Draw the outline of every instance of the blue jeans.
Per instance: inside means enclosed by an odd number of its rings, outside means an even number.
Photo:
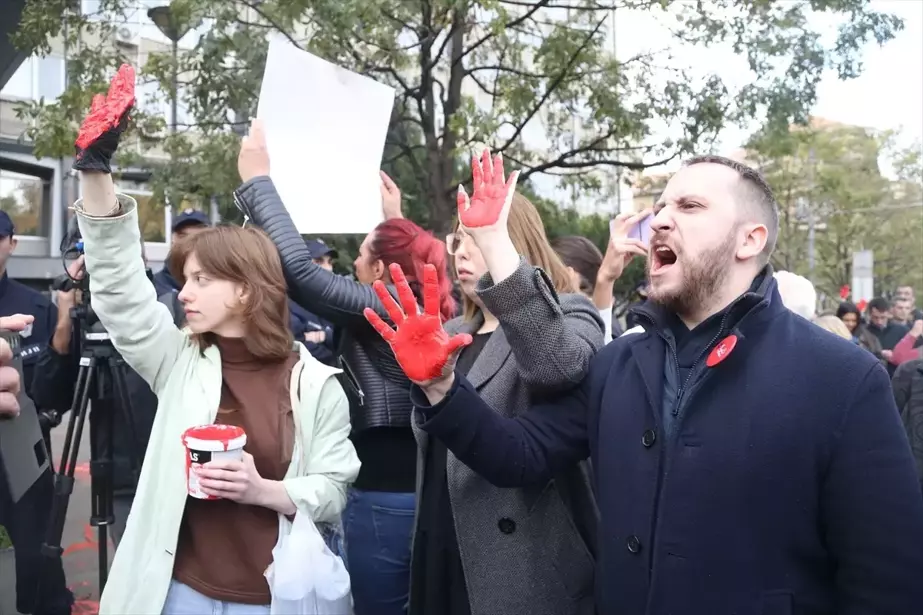
[[[212,599],[173,579],[170,585],[169,591],[161,615],[270,615],[270,605],[254,605],[225,602]]]
[[[411,544],[415,509],[415,494],[365,491],[350,489],[346,508],[343,515],[346,553],[346,563],[350,576],[355,615],[405,615],[409,596]]]

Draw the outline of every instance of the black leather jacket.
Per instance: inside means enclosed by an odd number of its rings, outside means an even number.
[[[412,410],[409,394],[410,383],[397,362],[390,347],[368,323],[362,311],[369,306],[389,323],[388,315],[371,286],[353,281],[328,271],[314,263],[302,237],[295,226],[270,178],[262,175],[243,184],[234,193],[235,203],[249,220],[267,232],[279,251],[291,298],[307,310],[329,321],[342,332],[339,348],[338,365],[343,371],[339,378],[349,400],[353,434],[374,427],[409,427]]]

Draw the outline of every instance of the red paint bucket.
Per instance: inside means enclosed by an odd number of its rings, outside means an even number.
[[[193,427],[186,430],[181,438],[186,450],[186,461],[187,491],[190,496],[200,499],[209,500],[216,500],[221,498],[215,496],[211,496],[203,492],[198,482],[198,477],[192,469],[212,461],[227,460],[240,460],[247,440],[246,434],[242,428],[230,425],[213,424]]]

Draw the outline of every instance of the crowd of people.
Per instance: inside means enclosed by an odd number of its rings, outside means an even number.
[[[127,426],[116,409],[93,409],[117,416],[111,440],[115,469],[114,559],[99,607],[102,614],[271,614],[273,597],[265,576],[288,520],[302,514],[316,524],[348,569],[354,615],[582,615],[599,614],[700,615],[909,615],[923,611],[923,320],[907,285],[861,309],[846,300],[832,313],[816,314],[817,295],[810,282],[769,265],[779,231],[779,206],[759,172],[725,157],[695,156],[673,175],[653,210],[616,216],[605,254],[582,236],[548,240],[537,210],[515,187],[519,176],[486,150],[472,161],[471,195],[459,188],[457,220],[445,243],[401,215],[399,188],[382,175],[384,220],[362,242],[351,279],[333,272],[337,252],[319,240],[304,240],[276,190],[262,127],[256,120],[241,145],[235,201],[249,222],[245,227],[218,225],[191,209],[175,218],[169,262],[155,275],[147,267],[134,199],[116,192],[110,165],[133,102],[133,74],[123,66],[108,96],[95,101],[76,143],[83,198],[74,205],[85,254],[69,267],[72,279],[88,274],[93,308],[125,363],[133,418]],[[62,290],[22,384],[10,367],[0,367],[0,413],[16,414],[19,389],[28,390],[39,408],[68,409],[80,360],[69,317],[78,290]],[[35,559],[42,538],[15,531],[20,612],[55,615],[71,611],[62,571]],[[187,466],[184,432],[211,423],[242,429],[247,436],[241,457]],[[613,285],[633,258],[646,258],[648,279],[624,326],[613,315]],[[39,316],[0,318],[2,329],[25,331]],[[0,524],[17,529],[8,504],[0,503]],[[642,223],[652,227],[649,243],[631,234]],[[190,473],[208,499],[189,494]],[[0,361],[8,362],[11,350],[0,340]]]

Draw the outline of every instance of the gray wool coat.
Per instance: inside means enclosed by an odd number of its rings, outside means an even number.
[[[595,530],[598,514],[586,468],[582,465],[541,487],[517,489],[496,488],[479,476],[448,452],[447,481],[472,615],[588,615],[594,613],[593,596]],[[588,370],[591,359],[603,344],[603,324],[595,307],[582,295],[568,294],[559,297],[544,272],[523,260],[514,274],[495,286],[488,273],[479,281],[478,294],[487,310],[498,318],[500,325],[483,349],[467,376],[485,401],[506,417],[525,413],[531,401],[577,385]],[[420,417],[415,413],[414,430],[419,446],[417,485],[418,504],[426,471],[428,435],[417,427]],[[448,333],[476,332],[483,322],[483,317],[467,322],[460,318],[445,323]]]

